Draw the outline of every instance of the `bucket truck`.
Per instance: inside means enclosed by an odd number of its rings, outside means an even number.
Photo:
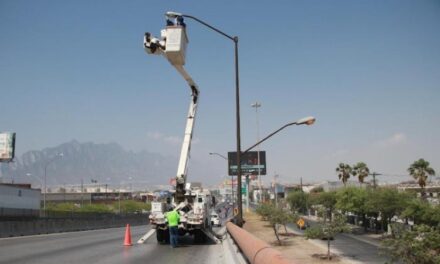
[[[210,214],[214,207],[214,203],[208,190],[204,190],[200,187],[191,187],[191,183],[187,183],[188,162],[199,97],[199,91],[198,87],[194,81],[184,68],[186,51],[188,40],[186,32],[186,26],[183,21],[183,17],[178,17],[173,21],[167,19],[167,25],[165,29],[161,30],[161,38],[156,38],[147,32],[144,36],[144,49],[147,54],[160,55],[165,57],[170,63],[186,81],[191,91],[191,98],[187,116],[185,132],[175,180],[176,184],[173,199],[167,203],[153,202],[150,217],[150,223],[156,230],[157,239],[159,243],[166,243],[169,239],[169,232],[165,216],[166,212],[172,209],[176,210],[180,213],[179,236],[188,233],[192,234],[197,242],[201,241],[205,239],[205,235],[215,240],[217,239],[211,235],[211,227]]]

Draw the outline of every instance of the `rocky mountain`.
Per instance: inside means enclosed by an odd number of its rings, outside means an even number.
[[[29,183],[41,186],[45,173],[45,167],[47,170],[46,179],[48,185],[78,184],[82,181],[86,183],[96,182],[116,185],[129,182],[134,185],[136,184],[145,185],[167,184],[169,179],[175,174],[177,158],[173,157],[167,157],[160,154],[145,151],[139,152],[126,151],[119,145],[115,143],[104,144],[86,143],[80,143],[74,140],[52,148],[47,148],[40,151],[31,151],[24,153],[21,157],[17,157],[13,163],[5,164],[0,164],[0,180],[4,182]],[[62,156],[58,155],[62,152]]]

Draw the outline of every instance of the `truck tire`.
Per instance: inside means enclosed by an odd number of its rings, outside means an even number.
[[[202,243],[206,242],[206,235],[200,230],[195,230],[194,235],[194,243]]]
[[[157,229],[156,231],[156,235],[158,243],[162,244],[169,243],[169,232],[167,232],[168,230]]]

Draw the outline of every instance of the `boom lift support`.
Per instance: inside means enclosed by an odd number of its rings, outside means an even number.
[[[167,27],[161,31],[161,39],[153,37],[150,33],[145,33],[144,40],[144,49],[148,54],[163,55],[187,82],[191,90],[191,99],[186,122],[185,133],[178,165],[176,179],[176,189],[174,195],[174,201],[171,206],[180,213],[181,219],[179,226],[179,234],[182,235],[188,233],[194,235],[194,241],[203,241],[207,236],[218,243],[221,242],[212,234],[211,215],[215,202],[209,191],[199,187],[191,187],[187,182],[188,163],[190,155],[191,144],[199,96],[199,90],[196,84],[184,68],[187,43],[186,27],[182,16],[178,16],[172,21],[167,18]],[[164,243],[169,239],[165,215],[167,210],[163,204],[159,202],[153,202],[150,217],[150,223],[156,231],[157,239],[159,243]]]
[[[176,205],[185,201],[185,191],[188,167],[188,162],[190,155],[191,143],[198,102],[199,92],[198,86],[187,72],[183,66],[185,63],[186,48],[188,41],[186,33],[186,26],[183,22],[183,17],[178,17],[175,22],[167,20],[167,28],[161,31],[161,39],[156,38],[147,32],[144,37],[144,49],[148,54],[163,55],[187,82],[191,90],[191,100],[188,112],[184,138],[177,170],[175,199]]]

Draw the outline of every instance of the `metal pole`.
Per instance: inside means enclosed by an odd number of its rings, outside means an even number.
[[[236,223],[240,228],[243,224],[243,218],[242,201],[241,188],[242,184],[241,180],[241,144],[240,121],[240,110],[239,87],[239,82],[238,47],[238,37],[236,36],[234,37],[235,51],[235,63],[236,99],[236,120],[237,154],[237,178],[238,182],[237,187],[237,194],[239,194],[237,198],[238,208],[238,215]]]
[[[376,176],[378,176],[382,175],[382,174],[375,172],[368,174],[373,176],[373,188],[375,189],[377,185],[376,184]]]
[[[259,202],[260,204],[262,200],[262,196],[261,179],[260,160],[260,146],[258,145],[257,153],[258,165],[258,181],[260,197],[259,198]],[[259,125],[259,121],[258,108],[261,107],[261,103],[257,102],[256,102],[250,106],[255,107],[256,115],[257,134],[257,142],[261,141],[260,140]]]
[[[278,207],[277,204],[277,199],[278,201],[277,196],[277,184],[276,179],[278,176],[276,173],[274,176],[274,188],[275,202],[275,206]]]
[[[83,207],[83,199],[84,189],[83,184],[83,180],[81,177],[81,207]]]
[[[231,188],[232,192],[232,197],[231,195],[232,203],[232,208],[234,214],[235,204],[234,189],[234,176],[232,176]]]
[[[56,160],[57,157],[62,157],[63,155],[63,153],[58,153],[55,157],[47,162],[45,166],[44,184],[43,203],[43,208],[45,212],[46,210],[46,191],[47,193],[46,184],[47,172],[47,168],[49,164]]]
[[[47,168],[47,167],[49,163],[47,163],[45,167],[44,183],[44,187],[43,200],[43,207],[45,213],[46,211],[46,191],[47,193],[46,184]]]
[[[249,175],[247,175],[246,178],[246,212],[249,212]]]

